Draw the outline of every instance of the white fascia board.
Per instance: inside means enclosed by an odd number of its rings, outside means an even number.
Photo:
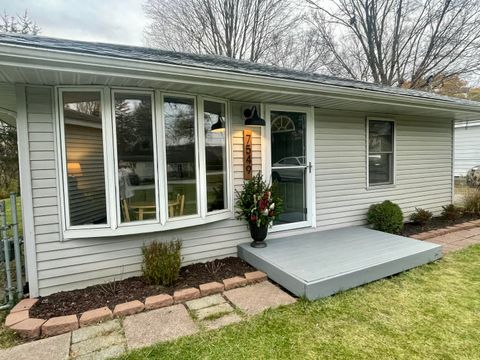
[[[277,93],[307,96],[319,96],[346,99],[370,103],[405,106],[410,107],[427,109],[434,107],[441,110],[472,114],[480,114],[480,106],[451,103],[442,100],[422,98],[399,94],[390,94],[369,90],[295,80],[277,78],[260,75],[233,72],[227,70],[211,69],[192,66],[158,63],[150,61],[122,58],[102,55],[88,54],[83,54],[51,49],[44,49],[8,44],[0,44],[0,65],[57,71],[62,71],[110,76],[118,76],[139,79],[185,83],[249,90],[260,90]]]
[[[469,120],[467,121],[463,120],[461,121],[457,121],[455,124],[455,128],[467,128],[476,127],[480,126],[480,120]]]

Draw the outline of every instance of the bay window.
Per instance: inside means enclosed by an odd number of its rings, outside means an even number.
[[[232,217],[231,203],[228,196],[230,189],[229,178],[227,102],[195,96],[163,94],[153,90],[143,90],[111,89],[103,87],[59,87],[59,141],[62,151],[60,162],[62,171],[63,189],[64,238],[78,238],[96,236],[109,236],[166,230],[195,225]]]
[[[368,146],[368,184],[369,186],[394,184],[394,122],[391,120],[386,120],[368,119],[368,138],[367,142]]]

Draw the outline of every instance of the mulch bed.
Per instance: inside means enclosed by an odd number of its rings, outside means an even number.
[[[470,221],[480,219],[477,215],[465,214],[459,219],[454,222],[446,220],[440,217],[435,217],[431,219],[430,223],[422,227],[418,224],[409,222],[404,224],[404,228],[401,234],[405,236],[409,236],[433,230],[441,229],[450,226]]]
[[[220,282],[224,279],[243,275],[248,272],[257,270],[236,256],[203,263],[197,263],[181,267],[179,278],[172,287],[165,287],[146,283],[142,277],[135,277],[113,282],[88,287],[84,289],[61,292],[44,297],[40,297],[38,302],[30,311],[30,317],[45,319],[58,316],[80,314],[86,311],[107,306],[113,311],[115,305],[135,300],[144,301],[146,297],[162,294],[172,294],[177,290],[192,287],[197,287],[202,284],[214,281]]]

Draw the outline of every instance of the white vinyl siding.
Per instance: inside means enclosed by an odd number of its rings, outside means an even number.
[[[428,209],[438,214],[442,206],[450,203],[452,198],[452,122],[428,118],[396,117],[395,175],[396,179],[395,186],[367,189],[366,183],[367,169],[366,163],[365,124],[366,114],[325,111],[316,108],[315,125],[315,152],[317,212],[317,226],[319,230],[365,224],[367,210],[370,205],[387,199],[399,203],[406,217],[417,207]]]
[[[236,255],[238,244],[250,241],[248,229],[244,223],[231,219],[182,229],[138,235],[79,239],[62,241],[58,202],[58,190],[52,105],[52,89],[47,87],[27,87],[27,110],[34,213],[39,295],[47,295],[54,292],[79,288],[98,283],[140,275],[142,244],[153,240],[166,241],[177,237],[183,241],[183,264]],[[396,117],[396,187],[370,190],[366,188],[366,144],[365,113],[345,113],[315,109],[315,148],[316,230],[364,224],[367,210],[371,203],[388,199],[398,202],[407,215],[417,206],[433,210],[438,213],[442,206],[451,201],[452,127],[451,121]],[[231,154],[232,166],[229,170],[233,178],[234,187],[239,190],[243,183],[243,133],[242,104],[231,102]],[[262,169],[260,128],[254,128],[253,157],[254,173]],[[283,236],[288,232],[272,234],[272,238]]]
[[[44,87],[28,87],[27,92],[30,154],[31,158],[37,263],[39,295],[44,296],[57,291],[79,288],[98,283],[140,275],[141,263],[141,247],[146,241],[166,241],[177,237],[183,241],[183,264],[236,255],[236,245],[249,241],[250,236],[245,223],[232,219],[199,226],[140,235],[132,235],[117,237],[104,237],[62,241],[60,234],[57,181],[56,177],[54,143],[51,89]],[[239,189],[243,183],[243,122],[240,103],[231,102],[232,126],[231,131],[233,171],[233,181],[235,188]],[[254,156],[253,163],[255,172],[262,170],[260,129],[254,129],[253,146]]]
[[[480,165],[480,124],[475,124],[475,125],[456,127],[455,130],[455,165],[454,176],[465,176],[470,169],[475,166]]]

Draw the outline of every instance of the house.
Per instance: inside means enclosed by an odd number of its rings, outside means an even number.
[[[464,121],[456,123],[455,128],[455,164],[454,173],[455,177],[464,178],[469,170],[474,167],[480,165],[480,120],[475,121]]]
[[[285,202],[285,212],[272,229],[269,238],[365,224],[367,208],[372,204],[387,199],[399,203],[406,216],[419,206],[437,212],[453,199],[453,130],[455,121],[468,121],[480,117],[480,107],[477,103],[425,93],[306,73],[208,55],[194,55],[134,47],[18,35],[1,34],[0,39],[0,116],[14,120],[18,129],[22,200],[27,269],[31,296],[43,295],[140,274],[141,248],[145,241],[183,239],[183,260],[185,264],[237,254],[237,245],[251,239],[246,225],[234,219],[234,192],[244,181],[244,129],[252,129],[252,173],[261,172],[278,180]],[[266,126],[246,127],[244,113],[256,107]]]

